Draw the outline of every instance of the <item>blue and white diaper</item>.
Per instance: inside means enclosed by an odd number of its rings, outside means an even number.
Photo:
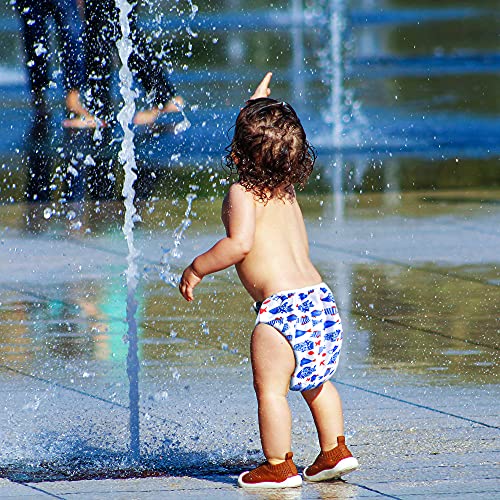
[[[342,327],[340,318],[333,295],[327,284],[320,284],[296,290],[285,291],[274,294],[261,303],[255,324],[264,323],[273,327],[283,335],[289,342],[293,349],[296,361],[296,367],[290,382],[290,390],[302,391],[316,388],[330,378],[336,372],[342,341]]]

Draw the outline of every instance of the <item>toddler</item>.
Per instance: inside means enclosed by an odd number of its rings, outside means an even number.
[[[258,419],[263,452],[267,460],[264,464],[241,474],[238,479],[239,485],[246,488],[280,488],[301,486],[302,480],[292,459],[291,444],[291,415],[287,400],[288,389],[300,391],[311,411],[317,430],[321,451],[315,461],[302,473],[308,481],[319,481],[337,478],[357,468],[359,464],[345,445],[342,408],[338,392],[328,380],[336,371],[342,339],[342,325],[332,293],[310,261],[307,234],[294,186],[304,187],[311,173],[316,156],[308,142],[299,118],[289,104],[271,99],[269,86],[272,74],[268,73],[257,88],[253,96],[240,111],[226,161],[229,167],[237,170],[239,181],[231,185],[222,207],[222,218],[227,235],[206,252],[200,255],[184,270],[179,287],[181,293],[187,301],[193,301],[193,290],[206,275],[222,270],[234,264],[243,285],[255,301],[257,320],[251,338],[251,357],[254,385],[258,403]]]

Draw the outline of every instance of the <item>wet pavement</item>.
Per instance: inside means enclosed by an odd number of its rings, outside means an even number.
[[[194,304],[185,304],[173,287],[159,278],[169,268],[174,273],[221,234],[217,214],[221,200],[197,199],[193,205],[192,223],[183,236],[178,259],[171,253],[176,238],[173,230],[181,221],[187,202],[157,201],[154,212],[143,202],[136,242],[141,251],[138,324],[140,372],[128,374],[139,383],[140,461],[131,461],[129,423],[133,411],[127,373],[124,272],[127,247],[118,227],[120,203],[91,203],[75,206],[75,218],[44,217],[45,206],[3,205],[0,274],[0,390],[2,397],[0,432],[0,497],[113,498],[364,498],[492,498],[498,495],[498,456],[499,400],[498,340],[500,303],[499,244],[499,191],[422,192],[351,195],[334,201],[330,195],[304,197],[302,203],[309,230],[312,257],[326,281],[332,285],[345,324],[346,341],[335,381],[343,399],[348,442],[362,466],[345,480],[321,485],[306,484],[299,491],[248,493],[235,488],[235,477],[243,469],[261,461],[248,347],[253,320],[249,300],[232,270],[219,273],[199,286]],[[301,399],[294,393],[290,397],[294,420],[293,449],[299,467],[305,467],[318,453],[313,424]]]

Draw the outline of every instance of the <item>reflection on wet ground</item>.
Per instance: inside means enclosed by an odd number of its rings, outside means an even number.
[[[455,192],[450,205],[446,193],[433,194],[439,205],[426,203],[430,195],[416,193],[402,194],[397,207],[386,203],[391,195],[373,194],[351,196],[347,201],[347,217],[367,224],[371,232],[364,234],[365,226],[342,229],[346,224],[338,222],[332,226],[336,234],[350,235],[353,244],[317,236],[317,230],[326,227],[325,217],[331,216],[328,199],[309,196],[301,200],[305,215],[311,225],[312,251],[320,251],[320,269],[336,286],[350,289],[341,300],[348,321],[370,339],[364,361],[369,367],[396,367],[433,378],[476,383],[491,382],[499,373],[494,361],[498,349],[499,285],[498,262],[489,260],[478,243],[484,231],[491,238],[500,238],[500,233],[489,228],[499,210],[495,205],[487,206],[484,199],[499,201],[498,191],[467,193]],[[123,339],[125,295],[120,276],[124,251],[119,231],[119,204],[109,203],[81,206],[82,213],[88,212],[79,229],[66,233],[69,221],[43,218],[44,207],[16,205],[1,217],[10,225],[2,233],[2,244],[10,253],[9,272],[4,277],[0,314],[2,357],[24,371],[35,361],[121,362],[127,353]],[[169,367],[205,364],[234,366],[248,361],[248,335],[253,321],[248,298],[231,272],[224,272],[208,279],[198,291],[200,301],[187,307],[174,289],[159,278],[172,233],[159,227],[174,228],[181,222],[184,203],[161,200],[150,213],[143,203],[139,239],[142,249],[143,279],[140,292],[140,356],[144,366],[166,363]],[[218,200],[196,200],[192,224],[188,237],[196,248],[206,246],[218,232]],[[466,254],[470,246],[479,252],[464,261],[458,247],[456,257],[439,255],[432,233],[441,231],[443,222],[459,241],[464,237],[475,239],[477,245],[464,243]],[[416,244],[407,255],[399,255],[373,232],[377,228],[392,245],[389,232],[396,233],[403,247],[414,239]],[[33,211],[38,212],[37,232],[25,232],[26,214],[34,220]],[[186,254],[180,261],[170,257],[173,270],[178,272],[192,249],[184,248]],[[437,259],[426,262],[418,245],[426,245]],[[48,287],[44,277],[51,274],[55,281]],[[342,275],[338,276],[340,264],[349,269]],[[37,253],[36,246],[40,252],[33,260],[26,253]],[[56,263],[53,259],[61,251],[63,257]],[[473,202],[476,210],[468,209]]]
[[[498,286],[488,284],[487,276],[496,270],[490,268],[483,277],[480,268],[470,268],[476,278],[467,283],[459,283],[452,274],[463,269],[435,267],[424,272],[417,270],[401,270],[388,265],[374,269],[370,266],[361,266],[353,271],[355,282],[353,294],[358,302],[355,316],[359,317],[357,325],[370,331],[370,351],[368,357],[369,363],[384,369],[411,371],[417,373],[436,372],[436,383],[452,383],[454,379],[476,383],[490,383],[498,380],[498,320],[500,311]]]
[[[352,266],[350,273],[352,281],[350,312],[354,329],[369,339],[363,363],[367,368],[391,369],[425,375],[427,382],[443,383],[490,383],[498,380],[499,289],[490,278],[499,274],[494,266],[438,267],[418,269],[379,264],[359,264]],[[63,281],[48,293],[40,284],[17,290],[11,285],[2,291],[0,321],[3,326],[0,336],[0,351],[5,362],[23,371],[41,363],[65,364],[76,360],[80,363],[104,362],[110,365],[124,362],[127,352],[123,339],[124,329],[125,293],[119,278],[111,280],[80,280],[76,283]],[[229,275],[215,278],[198,291],[201,302],[190,309],[186,307],[176,293],[156,277],[151,277],[139,292],[141,309],[139,352],[143,367],[158,365],[159,369],[173,371],[191,366],[196,370],[204,366],[233,366],[248,362],[248,339],[253,320],[248,296],[238,288],[235,276]]]

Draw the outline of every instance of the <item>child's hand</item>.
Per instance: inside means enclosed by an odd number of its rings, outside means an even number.
[[[249,100],[251,100],[259,98],[268,97],[271,93],[269,86],[272,77],[272,73],[268,72],[260,83],[257,87],[254,93],[250,98]]]
[[[191,265],[184,270],[181,278],[179,286],[179,290],[182,296],[189,302],[193,301],[193,289],[200,283],[202,278],[196,273]]]

